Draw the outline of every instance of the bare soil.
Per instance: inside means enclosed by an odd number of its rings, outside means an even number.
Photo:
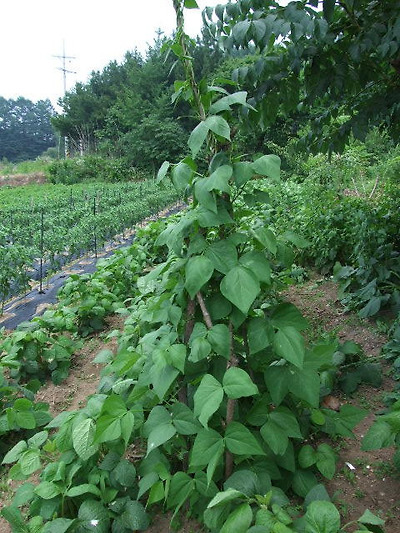
[[[360,387],[353,395],[347,397],[339,392],[330,399],[339,406],[348,403],[364,408],[371,412],[355,429],[355,439],[341,439],[331,443],[337,451],[339,458],[336,477],[324,484],[342,515],[344,523],[359,518],[367,508],[386,520],[385,532],[390,533],[400,533],[400,480],[392,464],[393,449],[387,449],[370,452],[361,451],[361,441],[374,419],[376,413],[383,408],[382,393],[393,390],[394,384],[390,377],[390,368],[383,365],[385,377],[382,386],[379,390],[365,386]],[[361,345],[366,355],[377,358],[387,338],[375,330],[373,322],[362,321],[353,314],[346,314],[337,299],[337,288],[333,282],[313,275],[311,279],[302,285],[292,286],[286,292],[285,297],[299,308],[311,324],[309,336],[314,337],[334,331],[341,341],[352,340]],[[66,381],[59,386],[49,383],[38,393],[36,400],[49,402],[52,414],[56,415],[62,411],[77,409],[85,404],[88,396],[96,392],[102,365],[93,364],[93,359],[103,347],[116,351],[116,340],[112,339],[106,343],[104,339],[108,331],[123,328],[123,319],[119,316],[109,318],[107,331],[88,339],[84,347],[74,358],[70,374]],[[155,517],[148,531],[152,533],[169,533],[178,529],[171,529],[171,515],[160,512]],[[15,483],[8,482],[4,473],[0,484],[3,494],[0,498],[0,508],[9,502]],[[199,533],[205,530],[197,522],[181,518],[178,530],[182,533]],[[9,525],[0,518],[0,533],[10,533]],[[358,528],[350,526],[347,531],[354,531]]]
[[[47,183],[47,178],[43,172],[35,172],[37,173],[23,174],[12,174],[8,175],[0,176],[0,186],[8,186],[15,187],[25,185],[38,184],[42,184]]]

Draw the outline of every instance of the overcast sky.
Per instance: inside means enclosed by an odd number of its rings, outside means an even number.
[[[76,58],[67,61],[66,68],[77,73],[67,75],[67,89],[72,88],[77,81],[87,82],[92,70],[101,70],[112,60],[122,61],[126,51],[137,48],[142,54],[153,41],[157,30],[161,28],[168,37],[175,28],[175,15],[171,0],[63,0],[0,0],[0,95],[8,99],[16,99],[20,95],[33,101],[49,98],[54,105],[63,94],[63,75],[60,69],[63,60],[53,57],[63,55],[63,41],[65,41],[65,54]],[[200,34],[201,22],[201,12],[197,10],[186,10],[186,32],[193,36]],[[198,0],[198,5],[202,8],[224,2],[220,0]]]

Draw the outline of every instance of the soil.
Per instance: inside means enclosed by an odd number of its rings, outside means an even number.
[[[0,186],[9,186],[13,187],[25,185],[36,184],[42,184],[47,183],[47,179],[44,172],[37,172],[36,173],[24,174],[12,174],[8,175],[0,176]]]
[[[388,449],[366,452],[360,451],[361,441],[374,419],[374,413],[384,408],[382,400],[382,393],[392,391],[395,383],[390,379],[390,368],[383,366],[385,376],[382,386],[379,390],[365,386],[360,387],[353,395],[347,397],[342,394],[338,394],[330,400],[339,405],[350,403],[367,409],[371,413],[355,429],[355,439],[341,439],[331,443],[337,451],[339,458],[336,477],[324,484],[342,515],[344,523],[357,519],[368,509],[386,520],[385,533],[400,533],[400,480],[392,464],[393,450]],[[351,340],[361,345],[366,355],[377,358],[386,338],[376,330],[372,322],[362,321],[353,314],[346,314],[337,299],[337,288],[332,281],[313,275],[310,280],[303,284],[290,287],[284,296],[300,309],[311,325],[312,336],[319,336],[333,331],[342,341]],[[86,342],[84,347],[74,358],[72,368],[68,379],[58,387],[49,382],[38,394],[37,400],[49,402],[51,413],[55,415],[64,410],[74,410],[84,405],[88,396],[96,392],[102,365],[93,364],[93,359],[101,349],[105,347],[116,351],[116,339],[105,341],[108,332],[123,327],[123,319],[119,316],[109,318],[107,330],[101,334],[90,337]],[[171,515],[160,513],[155,516],[153,523],[147,531],[151,533],[167,533],[177,530],[170,527]],[[4,471],[0,485],[4,492],[0,502],[0,508],[9,502],[15,483],[9,484]],[[198,533],[205,530],[195,522],[182,518],[178,529],[182,533]],[[10,533],[9,526],[0,517],[0,533]],[[352,532],[358,528],[350,526],[346,531]]]

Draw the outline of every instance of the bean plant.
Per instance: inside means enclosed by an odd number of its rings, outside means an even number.
[[[90,397],[84,409],[60,414],[46,427],[55,433],[41,432],[35,441],[20,441],[5,457],[17,479],[28,479],[32,469],[26,468],[27,458],[34,452],[37,470],[42,470],[38,486],[28,482],[20,487],[13,504],[2,512],[16,531],[51,533],[96,531],[122,533],[147,529],[149,521],[148,509],[155,506],[170,510],[175,517],[180,510],[198,517],[212,532],[231,533],[283,532],[330,533],[342,532],[339,513],[332,503],[320,480],[334,477],[337,454],[327,441],[317,441],[317,434],[347,437],[366,413],[347,404],[338,412],[321,407],[321,372],[333,368],[335,347],[329,344],[307,347],[302,332],[308,325],[296,307],[277,298],[277,279],[288,249],[261,218],[251,215],[251,206],[266,203],[265,193],[254,184],[261,177],[279,181],[280,161],[276,155],[265,155],[252,160],[231,151],[232,119],[249,109],[246,92],[227,93],[224,89],[195,81],[183,26],[183,6],[196,7],[195,0],[173,0],[177,16],[177,34],[171,48],[184,65],[187,79],[177,86],[179,94],[190,100],[200,121],[189,137],[190,155],[177,164],[163,163],[158,175],[159,182],[170,177],[178,191],[193,199],[184,215],[169,222],[153,243],[167,257],[138,278],[130,302],[130,314],[115,357],[103,351],[95,361],[107,362],[98,393]],[[359,531],[381,531],[383,521],[368,511],[357,522]],[[291,507],[289,497],[294,494],[305,501],[304,509]],[[23,518],[18,506],[29,510]]]

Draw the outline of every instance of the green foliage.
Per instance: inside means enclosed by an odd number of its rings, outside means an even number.
[[[84,182],[91,181],[119,182],[142,178],[125,160],[94,155],[88,155],[78,159],[71,159],[57,160],[50,164],[47,171],[51,182],[57,184],[61,183],[67,185]]]
[[[13,162],[24,161],[30,159],[34,159],[50,147],[55,146],[55,139],[50,120],[54,114],[54,110],[49,100],[41,100],[36,103],[24,98],[20,97],[15,100],[10,100],[0,97],[0,160],[5,158]]]

